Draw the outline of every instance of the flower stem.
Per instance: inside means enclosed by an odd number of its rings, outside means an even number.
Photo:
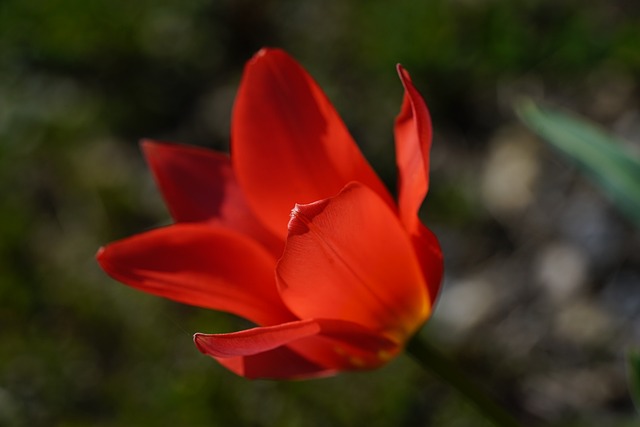
[[[424,369],[429,370],[464,396],[485,418],[491,422],[497,427],[518,427],[519,423],[501,407],[489,398],[487,394],[472,383],[460,370],[455,364],[448,359],[432,346],[416,335],[409,342],[407,346],[407,351]]]

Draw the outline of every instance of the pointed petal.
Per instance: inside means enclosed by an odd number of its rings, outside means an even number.
[[[292,212],[285,251],[276,268],[278,287],[285,303],[299,318],[330,318],[348,320],[404,341],[426,319],[430,311],[424,279],[409,236],[393,211],[370,188],[358,183],[350,183],[335,197],[306,205],[297,205]]]
[[[431,121],[427,107],[423,99],[415,88],[407,71],[398,64],[398,73],[406,90],[401,111],[396,120],[395,130],[396,144],[396,155],[399,172],[398,195],[399,215],[405,227],[411,235],[414,247],[419,259],[422,270],[427,283],[430,302],[434,304],[440,287],[443,273],[443,257],[438,241],[434,234],[421,223],[418,217],[418,212],[428,190],[429,182],[429,168],[432,133]]]
[[[425,102],[414,86],[407,71],[398,65],[397,70],[405,89],[405,93],[401,110],[396,120],[395,128],[396,150],[396,160],[399,172],[398,181],[398,205],[400,218],[408,231],[412,234],[418,234],[420,223],[417,213],[427,193],[429,184],[429,166],[432,131],[430,116]]]
[[[100,265],[113,278],[137,289],[183,303],[233,313],[260,324],[274,324],[294,319],[292,315],[283,304],[277,292],[273,276],[275,258],[254,241],[245,236],[228,229],[201,224],[178,224],[154,230],[115,242],[102,248],[96,255]]]
[[[283,51],[275,49],[262,49],[246,66],[233,111],[231,151],[234,170],[250,204],[272,231],[285,238],[289,212],[295,203],[308,203],[334,195],[350,181],[360,181],[375,190],[388,204],[393,205],[391,197],[360,152],[342,121],[324,93],[302,67]]]
[[[235,181],[228,156],[223,154],[197,147],[145,140],[141,142],[141,147],[170,212],[176,222],[192,222],[205,221],[215,218],[226,218],[233,217],[232,213],[242,211],[243,198]]]
[[[239,356],[249,356],[271,350],[297,340],[318,334],[321,329],[317,322],[310,320],[292,322],[266,327],[259,327],[233,333],[221,334],[196,334],[193,340],[200,351],[213,357],[220,358]]]
[[[193,340],[200,351],[216,359],[226,367],[241,375],[250,377],[273,378],[326,375],[339,370],[347,370],[373,368],[387,362],[398,350],[398,345],[388,339],[351,322],[329,319],[315,319],[298,321],[267,327],[261,327],[228,334],[196,334]],[[286,367],[281,359],[274,357],[274,353],[287,358]],[[251,372],[246,372],[250,366]]]
[[[194,222],[210,220],[253,237],[279,256],[282,250],[282,241],[266,230],[249,208],[235,178],[229,156],[202,148],[183,145],[154,142],[146,139],[141,146],[170,212],[176,222]]]

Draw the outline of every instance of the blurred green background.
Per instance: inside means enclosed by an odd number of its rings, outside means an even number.
[[[423,216],[442,240],[448,272],[436,314],[423,331],[526,425],[575,426],[632,426],[640,423],[627,392],[624,352],[640,340],[640,238],[637,231],[577,169],[518,123],[511,105],[523,96],[582,113],[624,139],[634,151],[640,149],[640,4],[635,0],[529,0],[329,1],[297,0],[139,0],[1,0],[0,11],[0,426],[484,426],[474,410],[404,355],[378,371],[307,382],[248,381],[234,376],[194,349],[191,333],[232,331],[247,325],[233,316],[196,309],[137,292],[106,277],[92,258],[100,245],[171,221],[136,144],[143,136],[222,149],[228,148],[230,112],[244,62],[262,46],[282,46],[298,59],[325,89],[369,159],[392,189],[395,184],[392,125],[403,91],[393,67],[399,62],[409,70],[431,108],[435,129],[431,190]]]

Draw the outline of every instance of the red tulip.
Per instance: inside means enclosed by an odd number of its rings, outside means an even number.
[[[146,141],[141,146],[176,224],[123,239],[100,249],[96,258],[108,275],[134,288],[187,304],[233,313],[260,325],[255,328],[228,334],[195,334],[194,339],[197,348],[237,374],[251,378],[297,378],[329,375],[340,371],[376,368],[393,358],[429,316],[440,285],[442,273],[442,254],[436,238],[419,220],[417,212],[427,192],[431,127],[427,107],[402,66],[397,67],[406,94],[395,124],[396,149],[399,178],[397,204],[360,152],[325,94],[300,65],[280,49],[262,49],[246,66],[233,111],[231,157],[199,148]]]

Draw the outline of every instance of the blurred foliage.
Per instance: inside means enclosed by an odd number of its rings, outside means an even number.
[[[630,378],[630,391],[639,412],[640,410],[640,352],[637,350],[632,350],[628,352],[629,380]]]
[[[518,107],[518,112],[523,121],[533,130],[573,161],[580,165],[587,174],[593,178],[596,183],[600,184],[606,194],[616,202],[620,210],[628,216],[636,225],[640,227],[640,156],[636,156],[634,152],[625,148],[623,143],[616,140],[603,131],[586,122],[559,112],[539,107],[530,102],[524,102]]]
[[[257,426],[415,425],[450,426],[483,425],[470,408],[403,356],[381,370],[310,382],[250,382],[233,376],[194,349],[191,333],[235,330],[246,325],[232,316],[187,307],[136,292],[105,277],[92,258],[99,245],[170,221],[136,145],[143,136],[224,149],[228,146],[230,111],[243,63],[264,44],[282,46],[300,60],[326,90],[372,163],[392,189],[395,181],[391,127],[403,93],[392,66],[403,62],[429,103],[435,123],[432,187],[424,217],[441,238],[447,262],[447,278],[440,306],[425,333],[441,341],[469,373],[526,423],[565,426],[627,426],[638,424],[626,387],[621,348],[638,339],[640,263],[638,235],[587,184],[516,124],[510,108],[514,99],[524,95],[576,111],[639,144],[640,5],[637,1],[509,0],[352,1],[272,0],[139,0],[2,0],[0,8],[0,310],[0,426],[120,426],[124,425]]]

